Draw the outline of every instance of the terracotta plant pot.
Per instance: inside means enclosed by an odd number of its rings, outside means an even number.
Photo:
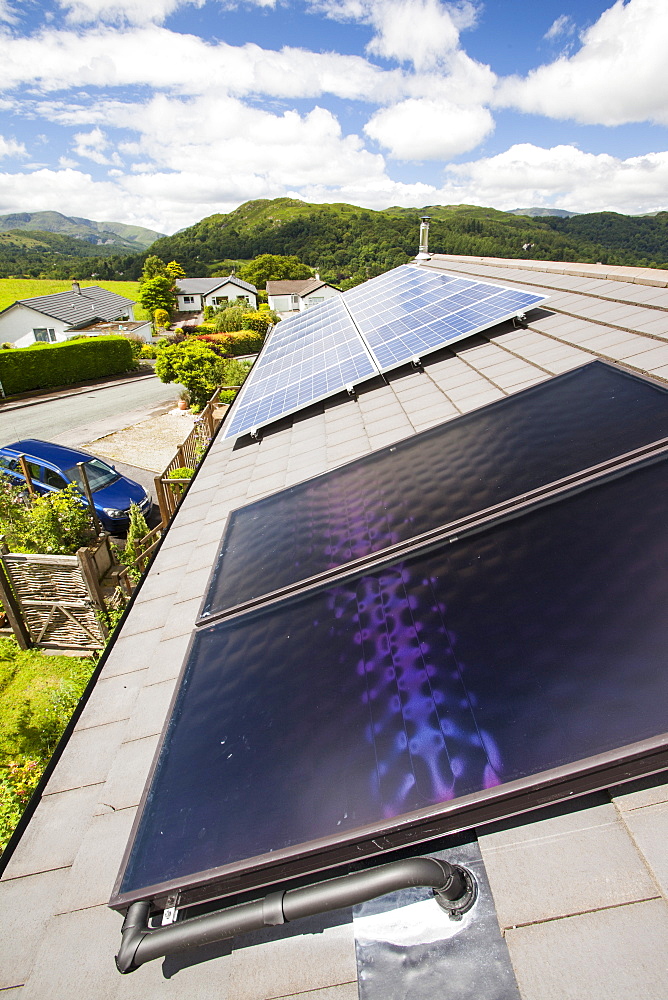
[[[189,407],[188,401],[184,400],[179,400],[177,405],[180,410],[187,410]]]

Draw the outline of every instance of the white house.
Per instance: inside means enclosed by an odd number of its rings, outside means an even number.
[[[75,280],[70,291],[18,300],[0,312],[0,342],[12,344],[17,347],[24,347],[36,342],[63,342],[72,333],[97,322],[134,321],[133,301],[96,285],[82,289]]]
[[[281,280],[267,281],[268,306],[280,314],[302,311],[327,299],[342,294],[339,290],[323,281],[317,275],[312,278],[297,280]]]
[[[190,278],[182,279],[177,282],[177,312],[200,312],[207,306],[216,308],[245,303],[252,309],[257,309],[257,290],[255,286],[232,275],[227,277],[197,278]]]

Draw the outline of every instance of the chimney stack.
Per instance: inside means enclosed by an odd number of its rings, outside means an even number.
[[[419,241],[420,239],[419,252],[415,259],[417,261],[427,260],[431,258],[431,255],[428,250],[428,238],[430,219],[427,215],[421,218]]]
[[[72,291],[78,294],[81,294],[80,283],[76,280],[72,280]]]

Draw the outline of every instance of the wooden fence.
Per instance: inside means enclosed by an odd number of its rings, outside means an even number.
[[[58,555],[10,553],[4,539],[0,539],[0,599],[13,632],[22,649],[33,647],[84,651],[95,651],[104,648],[108,632],[106,621],[107,612],[123,605],[126,597],[118,586],[113,556],[108,535],[102,534],[97,546],[80,548],[74,556]],[[111,578],[105,586],[103,578]]]
[[[177,508],[190,478],[169,478],[169,474],[178,469],[185,468],[196,469],[205,451],[213,437],[227,407],[217,402],[221,389],[217,389],[202,411],[192,431],[177,451],[174,457],[160,476],[154,478],[155,491],[161,515],[162,527],[166,527]]]

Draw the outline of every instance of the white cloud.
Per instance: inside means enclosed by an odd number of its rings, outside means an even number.
[[[500,83],[496,101],[499,106],[512,106],[524,111],[561,119],[572,119],[580,123],[612,125],[645,121],[668,125],[668,59],[665,54],[668,35],[668,3],[664,0],[617,0],[582,36],[582,45],[577,53],[531,71],[526,78],[510,77]]]
[[[74,151],[77,156],[86,158],[103,165],[113,163],[121,166],[120,158],[117,153],[112,153],[110,157],[105,151],[109,149],[111,143],[104,132],[97,126],[88,133],[76,133],[74,137]]]
[[[78,165],[77,161],[67,157],[61,156],[58,161],[60,168],[76,168]]]
[[[668,152],[659,152],[623,159],[606,154],[590,154],[569,145],[562,145],[547,149],[526,143],[515,145],[499,155],[461,164],[448,165],[445,172],[446,183],[439,193],[446,203],[467,202],[507,209],[531,205],[558,207],[580,212],[615,211],[630,214],[640,214],[665,209],[665,194],[668,189]]]
[[[442,99],[413,98],[379,111],[371,118],[364,128],[365,133],[389,151],[392,157],[405,160],[416,160],[447,159],[470,150],[480,143],[495,126],[492,117],[486,109],[479,107],[460,107]]]
[[[428,69],[446,61],[458,48],[460,31],[474,25],[477,13],[477,6],[469,0],[445,3],[440,0],[311,0],[311,8],[336,20],[365,23],[373,28],[374,34],[367,47],[367,52],[385,59],[413,63],[417,70]]]
[[[201,7],[206,0],[59,0],[60,7],[67,11],[68,20],[75,23],[109,22],[120,24],[124,23],[143,24],[152,22],[161,23],[178,8],[188,3]]]
[[[570,15],[563,14],[556,18],[544,36],[545,39],[552,40],[565,36],[571,36],[575,31],[575,23]]]
[[[23,157],[28,155],[25,145],[11,138],[9,140],[0,134],[0,158],[7,157]]]

